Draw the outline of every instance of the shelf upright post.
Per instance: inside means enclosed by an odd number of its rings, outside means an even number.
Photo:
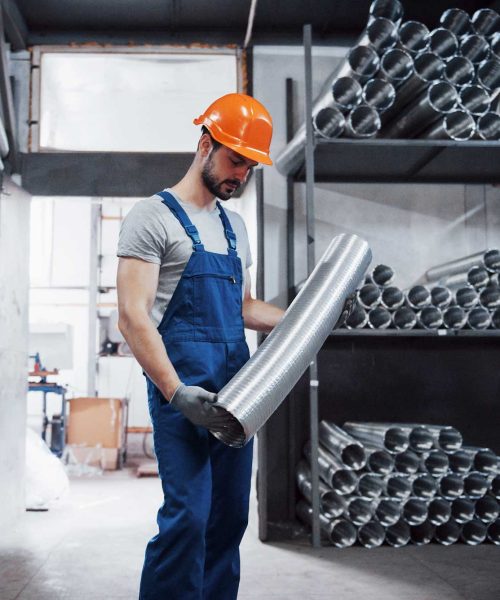
[[[305,114],[306,134],[305,155],[306,177],[306,220],[307,242],[307,269],[309,277],[315,266],[314,196],[314,143],[312,125],[312,28],[309,24],[304,26],[303,34],[304,38],[305,70]],[[318,430],[318,387],[317,356],[311,362],[309,370],[310,425],[311,453],[312,505],[313,514],[312,527],[312,539],[313,547],[317,548],[321,546],[319,512],[320,508],[319,495],[318,448],[319,439]]]

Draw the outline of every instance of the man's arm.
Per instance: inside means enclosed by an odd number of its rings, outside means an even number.
[[[246,282],[243,303],[243,312],[244,324],[246,328],[266,333],[270,332],[281,319],[285,311],[278,307],[260,300],[254,299],[251,295],[251,283],[249,270],[246,270]]]
[[[166,352],[162,339],[150,318],[150,312],[153,305],[158,283],[160,265],[129,257],[125,258],[121,257],[119,261],[117,280],[119,319],[119,329],[140,365],[157,386],[166,399],[170,400],[176,389],[181,383],[177,374]]]

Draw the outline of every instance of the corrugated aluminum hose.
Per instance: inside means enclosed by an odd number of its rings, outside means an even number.
[[[371,252],[366,241],[354,235],[342,234],[335,237],[318,263],[301,291],[289,307],[282,319],[248,362],[218,394],[217,406],[224,408],[235,418],[232,424],[225,433],[213,433],[216,437],[229,446],[241,447],[259,430],[278,407],[305,371],[338,321],[347,298],[353,294],[363,279],[371,260]]]

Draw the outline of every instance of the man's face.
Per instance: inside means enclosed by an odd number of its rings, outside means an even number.
[[[224,146],[221,146],[216,149],[212,147],[204,165],[202,172],[202,179],[205,186],[213,195],[222,200],[229,200],[236,191],[247,179],[253,167],[259,164],[255,161],[251,160]]]

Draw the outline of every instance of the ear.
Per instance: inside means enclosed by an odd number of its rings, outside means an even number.
[[[209,134],[203,134],[200,139],[199,142],[198,147],[198,151],[203,158],[207,157],[212,149],[212,141]]]

